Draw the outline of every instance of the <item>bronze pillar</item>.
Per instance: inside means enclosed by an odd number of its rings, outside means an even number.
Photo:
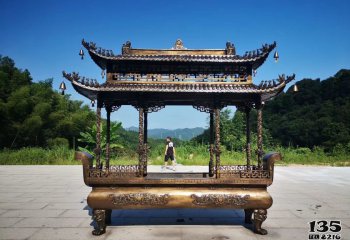
[[[100,163],[101,153],[101,107],[98,102],[96,112],[96,127],[97,131],[96,136],[96,146],[95,150],[96,160],[96,168],[100,168],[101,162]]]
[[[143,176],[146,176],[147,174],[147,170],[148,152],[148,118],[148,114],[147,109],[144,109],[144,131],[143,148]]]
[[[250,113],[251,109],[250,107],[246,107],[245,109],[246,117],[246,151],[247,163],[247,167],[249,167],[251,163],[251,134],[250,127]]]
[[[263,149],[262,124],[262,113],[263,103],[262,103],[258,105],[257,114],[257,147],[258,147],[257,151],[258,159],[258,167],[260,168],[262,167]]]
[[[212,109],[210,112],[210,129],[209,127],[210,135],[210,143],[209,141],[210,146],[209,149],[210,153],[209,170],[209,175],[210,177],[214,176],[214,114]]]
[[[139,150],[138,148],[139,156],[139,175],[140,177],[144,175],[143,161],[144,143],[144,109],[140,107],[139,110]]]
[[[215,116],[215,145],[216,163],[216,178],[220,178],[220,141],[220,110],[221,109],[217,108],[214,110]]]
[[[109,106],[106,107],[107,115],[107,119],[106,140],[106,168],[109,169],[110,163],[110,121],[111,107]]]

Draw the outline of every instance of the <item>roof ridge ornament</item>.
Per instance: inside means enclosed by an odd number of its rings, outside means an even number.
[[[170,49],[177,50],[185,50],[188,48],[184,47],[183,43],[181,39],[177,39],[174,45],[175,46]]]
[[[123,44],[122,47],[122,55],[129,54],[130,54],[131,44],[131,42],[129,41],[125,41],[127,42]]]
[[[229,55],[236,55],[236,50],[234,44],[229,41],[226,43],[226,54]]]

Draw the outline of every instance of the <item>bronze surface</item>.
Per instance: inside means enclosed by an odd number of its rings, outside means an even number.
[[[145,177],[139,177],[139,166],[135,165],[115,166],[111,166],[108,170],[97,168],[92,165],[92,157],[85,153],[77,152],[76,157],[82,161],[84,174],[84,181],[87,185],[92,187],[103,186],[108,186],[127,185],[131,186],[140,185],[185,185],[230,185],[234,186],[241,185],[256,185],[267,186],[272,184],[274,167],[275,161],[281,160],[281,155],[278,153],[271,153],[266,155],[263,159],[263,164],[262,169],[256,166],[247,167],[246,165],[230,165],[220,166],[220,178],[210,177],[209,173],[205,174],[193,174],[189,173],[185,177],[175,173],[173,174],[160,174],[152,177],[152,174],[149,174]]]
[[[220,149],[220,109],[216,108],[215,110],[214,108],[215,126],[215,162],[216,178],[220,178],[220,164],[221,166],[220,157],[221,152]]]
[[[109,105],[107,105],[106,108],[107,121],[106,122],[107,126],[106,137],[106,168],[109,169],[110,165],[110,117],[112,109],[113,108]]]
[[[101,161],[101,109],[99,105],[96,110],[96,117],[97,115],[96,124],[96,148],[95,148],[96,164],[98,166],[102,165],[101,164],[100,159]]]
[[[261,224],[266,220],[267,210],[272,204],[272,199],[266,188],[272,184],[274,175],[274,163],[282,158],[279,153],[271,153],[264,156],[263,145],[263,125],[262,110],[264,103],[281,93],[287,84],[294,79],[295,75],[290,76],[280,75],[277,80],[263,81],[258,85],[253,84],[253,74],[265,61],[272,50],[276,47],[276,43],[266,44],[254,51],[247,52],[243,55],[236,54],[236,46],[228,41],[225,49],[186,49],[181,39],[177,39],[172,49],[140,49],[132,48],[130,40],[123,44],[121,54],[114,54],[113,51],[97,47],[95,43],[82,41],[93,61],[106,73],[107,79],[105,83],[100,83],[96,80],[79,76],[76,72],[69,73],[63,72],[63,76],[71,82],[76,91],[93,101],[97,100],[97,129],[95,154],[96,162],[94,166],[93,157],[87,153],[77,152],[75,156],[82,162],[84,182],[93,189],[88,197],[88,204],[93,210],[93,218],[96,224],[93,234],[100,235],[106,232],[106,224],[110,223],[112,209],[191,208],[210,208],[245,209],[245,222],[252,223],[254,232],[261,234],[268,234]],[[210,123],[209,132],[210,136],[208,160],[209,172],[195,173],[148,173],[147,168],[149,147],[147,141],[148,113],[157,111],[168,105],[189,105],[202,112],[209,113]],[[123,105],[135,106],[139,113],[139,124],[138,149],[139,161],[137,165],[110,165],[110,122],[111,114]],[[245,110],[246,140],[245,148],[247,161],[246,165],[221,165],[220,156],[221,151],[220,110],[224,107],[232,105]],[[250,114],[252,108],[257,108],[257,158],[255,163],[251,153]],[[106,163],[104,167],[101,161],[101,108],[105,108],[107,113]]]
[[[106,188],[102,187],[94,188],[89,195],[87,200],[90,207],[94,209],[139,209],[162,208],[231,208],[236,209],[240,208],[257,209],[255,208],[268,209],[272,204],[272,198],[266,190],[266,188],[215,188],[215,189],[204,187],[203,188],[197,187],[167,187],[155,186],[151,188],[137,187],[128,187]]]
[[[257,148],[258,163],[258,167],[261,167],[262,162],[261,164],[263,153],[264,155],[263,148],[263,141],[262,130],[263,126],[262,111],[263,104],[259,104],[258,106],[257,117],[257,142],[258,150]]]
[[[251,163],[251,144],[250,127],[250,113],[251,109],[248,107],[245,108],[246,118],[246,152],[247,166],[249,167]]]
[[[145,157],[144,149],[145,151],[144,144],[144,110],[143,108],[139,108],[139,132],[138,130],[139,136],[138,135],[139,144],[138,148],[139,156],[139,175],[140,177],[144,175],[144,166],[143,168],[144,160],[144,155]]]

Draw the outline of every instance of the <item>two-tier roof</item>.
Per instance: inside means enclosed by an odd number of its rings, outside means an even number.
[[[233,44],[228,42],[225,49],[186,49],[179,38],[172,49],[140,49],[132,48],[129,41],[123,44],[121,54],[114,54],[112,50],[107,50],[97,47],[95,43],[83,41],[82,43],[95,63],[100,67],[107,76],[106,82],[101,84],[94,80],[79,76],[77,73],[63,73],[64,77],[72,82],[74,88],[81,94],[92,100],[107,101],[120,105],[141,105],[145,104],[156,105],[197,105],[210,106],[217,102],[223,105],[239,105],[243,102],[258,102],[265,101],[275,96],[282,91],[287,83],[294,79],[294,75],[287,77],[280,75],[277,80],[264,81],[259,85],[253,84],[252,77],[257,68],[261,66],[275,47],[277,43],[265,44],[259,49],[247,52],[243,55],[238,55]]]

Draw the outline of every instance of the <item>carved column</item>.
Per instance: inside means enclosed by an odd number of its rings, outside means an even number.
[[[144,131],[143,148],[144,152],[143,153],[143,176],[146,176],[147,174],[147,170],[148,152],[148,118],[148,114],[147,109],[144,109]]]
[[[111,108],[110,106],[106,106],[107,118],[106,140],[106,168],[109,169],[110,163],[110,120]]]
[[[217,108],[214,110],[215,116],[215,145],[216,163],[216,178],[220,178],[220,141],[220,110],[221,109]]]
[[[143,161],[144,155],[143,157],[144,147],[144,109],[140,107],[139,110],[139,150],[138,148],[139,156],[139,175],[140,177],[144,175]]]
[[[247,167],[249,167],[251,163],[251,139],[250,122],[250,113],[251,109],[250,107],[246,107],[245,109],[246,117],[246,151],[247,163]]]
[[[96,115],[96,127],[97,131],[96,136],[96,147],[94,150],[96,157],[96,167],[99,168],[100,168],[101,162],[100,163],[101,153],[101,107],[99,103],[97,104]]]
[[[257,143],[258,147],[257,151],[258,159],[258,166],[260,169],[262,165],[263,151],[263,144],[262,129],[263,125],[262,127],[263,122],[262,117],[262,112],[263,104],[265,103],[262,103],[258,105],[257,110]]]
[[[210,153],[209,170],[209,175],[210,177],[214,176],[214,115],[213,110],[210,110],[210,129],[209,127],[210,135],[210,143],[209,141],[210,147],[209,149]]]

